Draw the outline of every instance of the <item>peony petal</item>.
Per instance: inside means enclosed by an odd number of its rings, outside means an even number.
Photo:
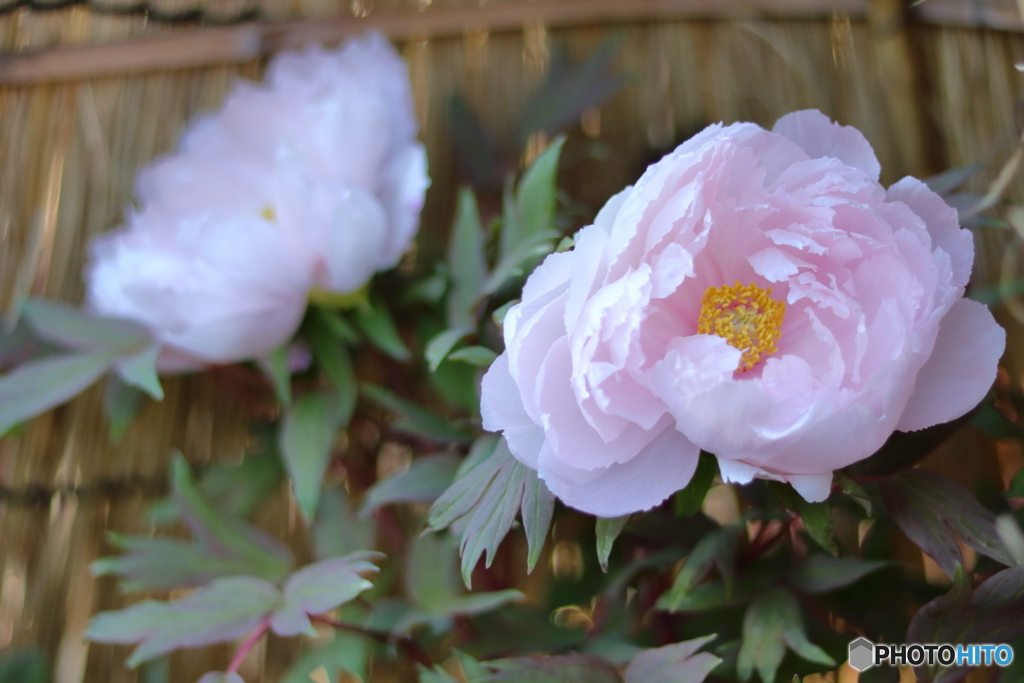
[[[804,499],[812,503],[821,502],[827,499],[831,493],[832,473],[827,473],[812,475],[788,475],[784,477]]]
[[[494,432],[503,432],[510,451],[525,465],[536,471],[537,459],[544,442],[544,434],[542,428],[529,417],[524,406],[519,389],[509,371],[507,352],[499,356],[492,364],[483,377],[481,391],[481,410],[483,429]]]
[[[598,469],[584,470],[574,468],[555,458],[546,449],[542,454],[538,471],[551,491],[566,504],[587,513],[603,517],[614,517],[649,509],[659,504],[674,492],[685,487],[693,476],[699,457],[699,449],[670,426],[666,426],[661,433],[628,462]]]
[[[990,311],[983,304],[962,298],[956,302],[940,322],[938,336],[930,356],[918,373],[913,392],[896,428],[902,431],[913,431],[953,420],[965,414],[981,402],[995,380],[998,362],[1005,348],[1005,331],[997,324]]]
[[[831,121],[827,116],[816,110],[804,110],[787,114],[777,121],[772,131],[785,137],[800,145],[810,158],[835,157],[844,163],[867,172],[872,179],[877,181],[880,175],[880,165],[870,144],[860,131],[850,126],[842,126]]]

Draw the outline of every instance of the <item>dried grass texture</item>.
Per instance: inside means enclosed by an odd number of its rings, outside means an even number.
[[[831,20],[664,21],[551,30],[535,25],[522,32],[489,33],[484,26],[471,26],[461,38],[417,37],[401,45],[409,62],[433,179],[417,258],[440,254],[452,211],[456,172],[446,108],[453,93],[462,92],[499,138],[513,130],[525,96],[541,81],[551,41],[563,41],[577,57],[586,55],[614,32],[623,37],[617,64],[629,80],[621,92],[588,121],[587,131],[608,154],[576,164],[564,175],[564,188],[593,211],[674,143],[713,121],[751,120],[767,126],[791,110],[814,107],[865,132],[881,160],[884,182],[978,161],[987,164],[969,188],[981,193],[1017,144],[1016,110],[1024,79],[1012,66],[1024,53],[1019,36],[991,31],[927,27],[887,34],[877,24],[837,16]],[[110,550],[103,542],[104,530],[146,532],[142,513],[162,484],[172,448],[181,449],[193,463],[238,456],[244,446],[249,410],[245,387],[219,376],[169,379],[165,401],[148,406],[119,444],[111,444],[99,409],[99,389],[34,421],[24,435],[0,440],[0,572],[0,648],[36,641],[52,655],[57,681],[137,681],[139,675],[122,667],[128,648],[84,645],[80,637],[91,613],[127,604],[110,580],[93,581],[87,563]],[[79,302],[83,290],[81,272],[89,237],[118,225],[137,169],[171,148],[191,116],[218,106],[234,77],[259,77],[262,62],[0,89],[0,308],[28,294]],[[191,28],[147,23],[142,17],[92,13],[81,6],[43,13],[23,10],[0,15],[0,52],[85,42],[106,42]],[[300,644],[274,640],[257,650],[245,680],[276,681]],[[228,661],[226,647],[171,657],[170,681],[190,681]],[[998,473],[991,443],[971,440],[972,458],[944,457],[942,467],[953,476],[973,477],[983,468]],[[979,237],[979,283],[995,281],[1010,234],[990,230]],[[260,517],[267,529],[283,539],[296,537],[295,507],[283,489]],[[263,3],[279,17],[330,15],[351,10],[351,4],[313,0],[301,3]],[[1011,319],[1009,365],[1018,381],[1024,365],[1019,327]],[[1003,469],[1020,461],[1014,446],[999,453]],[[1024,178],[1013,181],[1008,196],[1024,202]],[[379,671],[374,680],[389,680],[393,672]]]

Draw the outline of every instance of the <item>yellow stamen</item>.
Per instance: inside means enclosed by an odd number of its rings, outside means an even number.
[[[753,368],[762,357],[776,352],[786,305],[771,298],[771,288],[763,289],[754,284],[742,286],[738,280],[734,286],[709,287],[703,297],[697,332],[701,334],[712,334],[722,337],[727,343],[743,352],[740,365],[737,371],[742,372]]]
[[[261,211],[260,216],[272,222],[276,222],[276,212],[273,206],[268,205]]]

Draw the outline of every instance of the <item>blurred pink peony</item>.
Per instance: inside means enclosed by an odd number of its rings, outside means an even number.
[[[329,50],[313,46],[300,53],[281,53],[270,63],[265,84],[238,82],[220,110],[191,124],[177,151],[142,171],[137,182],[138,210],[128,212],[126,228],[96,239],[87,276],[89,306],[99,313],[135,319],[149,325],[166,345],[159,364],[162,370],[188,369],[207,363],[228,363],[262,356],[290,339],[302,318],[311,289],[347,294],[363,287],[375,271],[394,266],[414,238],[428,180],[424,147],[416,141],[417,127],[406,66],[387,40],[374,34]]]
[[[482,411],[485,429],[503,431],[513,455],[541,475],[552,491],[571,506],[603,517],[651,508],[690,481],[701,449],[716,454],[724,480],[743,484],[756,477],[788,481],[809,501],[822,501],[830,492],[832,471],[872,455],[894,430],[913,431],[962,416],[982,399],[993,382],[1006,337],[985,306],[962,298],[973,264],[973,236],[958,226],[957,213],[919,181],[908,177],[886,190],[878,184],[880,167],[868,142],[856,129],[839,126],[817,111],[800,111],[781,118],[770,133],[751,123],[709,127],[647,170],[638,183],[610,199],[592,225],[578,232],[573,251],[549,256],[527,280],[521,303],[509,311],[504,324],[506,348],[483,379]]]

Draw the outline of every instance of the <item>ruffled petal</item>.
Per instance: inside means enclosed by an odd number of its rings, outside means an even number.
[[[938,335],[930,356],[918,373],[913,392],[897,425],[899,431],[913,431],[953,420],[965,414],[982,400],[995,380],[998,362],[1005,348],[1005,331],[998,325],[987,307],[971,300],[961,299],[954,304],[940,322]]]
[[[483,429],[494,432],[503,432],[510,450],[517,459],[527,466],[536,470],[538,456],[544,441],[543,429],[529,417],[524,406],[519,389],[509,371],[507,351],[495,360],[483,377],[481,392],[481,410]]]
[[[867,172],[872,179],[877,181],[880,175],[880,165],[870,144],[860,131],[850,126],[843,126],[832,122],[827,116],[816,110],[802,110],[785,115],[777,121],[772,131],[785,137],[798,144],[812,158],[832,157],[838,159],[844,163]]]
[[[629,461],[607,467],[587,470],[574,468],[555,458],[545,449],[541,456],[538,472],[551,491],[566,504],[584,512],[603,517],[614,517],[649,509],[659,504],[674,492],[683,488],[688,484],[696,469],[700,450],[681,434],[670,427],[665,427],[661,433]]]

